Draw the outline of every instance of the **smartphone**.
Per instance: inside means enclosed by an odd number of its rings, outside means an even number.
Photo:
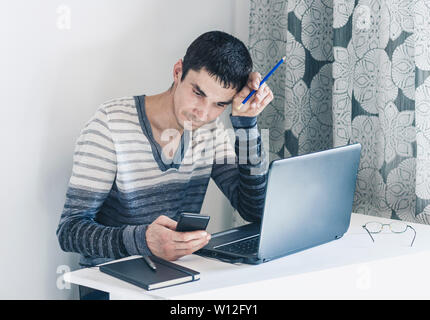
[[[188,213],[181,213],[178,222],[176,229],[176,231],[185,232],[189,231],[204,230],[206,229],[210,219],[210,216],[200,215],[202,214]]]

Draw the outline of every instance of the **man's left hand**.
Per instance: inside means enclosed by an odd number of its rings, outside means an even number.
[[[232,116],[236,116],[255,117],[259,115],[264,109],[273,99],[273,94],[270,88],[269,88],[265,82],[260,88],[260,83],[262,79],[261,75],[257,72],[252,72],[249,76],[247,84],[239,93],[237,93],[233,100],[232,109]],[[243,101],[249,94],[252,90],[256,90],[253,96],[248,100],[246,104],[241,105]],[[241,106],[240,110],[237,109]]]

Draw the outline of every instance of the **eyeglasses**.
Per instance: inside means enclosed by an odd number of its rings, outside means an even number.
[[[416,232],[414,228],[413,227],[402,222],[393,222],[388,224],[384,224],[379,222],[369,222],[362,226],[367,232],[371,238],[373,242],[375,242],[373,236],[372,238],[372,234],[380,233],[383,230],[384,226],[389,226],[391,232],[396,233],[402,233],[406,232],[408,228],[412,229],[414,232],[414,236],[410,245],[412,247],[413,244],[416,236]]]

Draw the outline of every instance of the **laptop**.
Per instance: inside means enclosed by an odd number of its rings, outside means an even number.
[[[264,210],[261,222],[248,224],[213,234],[210,243],[195,253],[202,256],[212,257],[231,263],[259,264],[329,242],[341,238],[349,228],[361,150],[361,144],[354,144],[313,153],[270,162],[266,189]]]

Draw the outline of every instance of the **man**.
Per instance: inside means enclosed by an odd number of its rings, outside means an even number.
[[[173,83],[170,89],[160,94],[117,99],[102,104],[82,131],[76,145],[72,174],[66,196],[66,200],[57,231],[58,240],[63,251],[81,253],[80,266],[90,266],[131,255],[145,255],[152,254],[168,260],[174,260],[192,253],[206,245],[210,239],[210,235],[204,231],[184,232],[175,232],[176,222],[180,212],[199,212],[211,177],[243,218],[249,221],[259,221],[263,209],[266,180],[266,163],[260,143],[256,117],[274,99],[271,91],[265,83],[258,89],[261,76],[257,73],[252,73],[252,61],[248,51],[241,41],[223,32],[215,31],[203,34],[190,45],[183,60],[179,60],[173,67]],[[237,134],[235,148],[230,147],[228,137],[218,118],[229,104],[233,104],[231,118],[234,130],[246,134]],[[239,111],[240,104],[253,88],[259,90]],[[241,162],[238,155],[243,152],[248,157]]]

